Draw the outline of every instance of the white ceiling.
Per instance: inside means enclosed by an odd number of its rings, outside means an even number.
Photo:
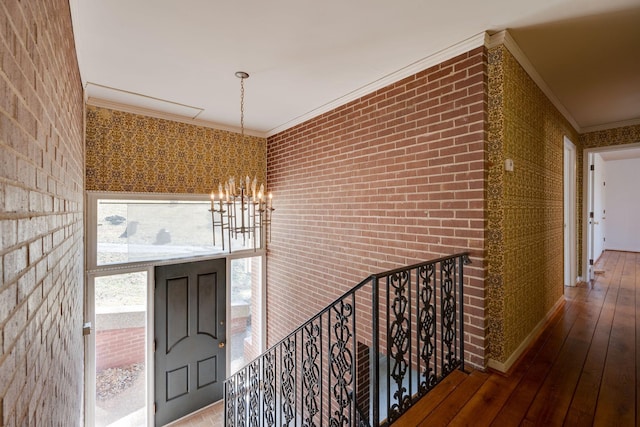
[[[233,128],[238,128],[240,82],[233,73],[242,69],[251,75],[245,83],[245,125],[250,133],[268,136],[396,80],[445,55],[483,41],[483,33],[507,29],[571,119],[582,131],[640,121],[640,2],[636,0],[411,0],[323,0],[256,0],[234,1],[212,0],[70,0],[80,70],[90,103],[105,105],[125,104]]]

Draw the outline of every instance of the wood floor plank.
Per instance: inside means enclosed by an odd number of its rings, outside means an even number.
[[[635,426],[636,407],[635,387],[636,377],[635,357],[630,357],[635,351],[635,280],[631,275],[628,264],[632,264],[635,271],[635,263],[627,263],[628,256],[621,256],[622,271],[617,268],[612,279],[612,285],[617,281],[619,285],[618,295],[611,332],[605,366],[594,418],[594,424],[599,425]]]
[[[598,321],[600,308],[603,303],[590,302],[585,304],[589,304],[596,309],[586,310],[586,315],[581,317],[574,325],[563,345],[550,371],[527,412],[525,419],[543,425],[561,425],[570,405],[575,388],[581,373],[584,362],[587,356],[593,334]]]
[[[414,427],[433,411],[436,407],[450,395],[456,387],[468,377],[468,374],[456,369],[446,377],[432,390],[424,397],[415,404],[398,420],[392,425],[395,427]]]
[[[617,287],[608,291],[598,319],[598,323],[593,335],[591,345],[569,408],[564,422],[566,426],[587,425],[592,425],[598,395],[597,391],[600,387],[613,319],[617,297]],[[601,283],[606,280],[600,279]]]
[[[485,382],[488,378],[489,374],[473,371],[448,397],[436,407],[434,411],[421,422],[418,426],[422,427],[439,426],[447,426],[450,422],[460,410]]]

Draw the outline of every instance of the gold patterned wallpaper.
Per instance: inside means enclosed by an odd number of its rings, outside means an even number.
[[[606,147],[627,144],[640,143],[640,125],[633,126],[629,126],[581,134],[579,140],[583,149]]]
[[[563,148],[565,135],[578,144],[578,134],[556,109],[505,47],[499,46],[490,50],[488,58],[489,90],[488,158],[489,162],[487,198],[488,216],[487,245],[488,267],[487,293],[488,299],[489,358],[500,363],[505,363],[563,295]],[[514,172],[504,172],[504,159],[513,159]]]
[[[92,106],[88,106],[86,116],[86,190],[93,191],[175,193],[206,194],[233,175],[255,177],[266,184],[266,139],[246,135],[243,143],[238,133],[150,117]]]

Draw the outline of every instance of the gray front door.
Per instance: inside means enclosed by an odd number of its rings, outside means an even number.
[[[221,259],[155,267],[155,327],[156,343],[155,360],[155,425],[160,426],[184,416],[222,398],[225,373],[225,296],[226,260]]]

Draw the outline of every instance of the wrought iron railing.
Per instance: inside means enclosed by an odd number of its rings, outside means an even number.
[[[370,276],[225,381],[225,423],[226,427],[316,426],[385,426],[394,422],[413,404],[456,368],[464,369],[463,268],[469,261],[468,253],[461,253]]]

